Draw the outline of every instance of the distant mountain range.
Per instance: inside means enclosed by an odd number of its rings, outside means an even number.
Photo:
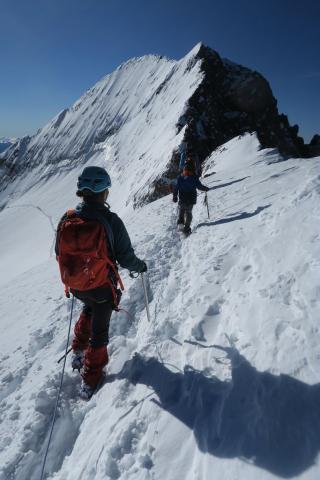
[[[7,149],[18,140],[16,138],[0,137],[0,153],[4,152]]]

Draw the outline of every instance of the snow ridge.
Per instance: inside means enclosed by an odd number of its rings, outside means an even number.
[[[195,55],[190,53],[180,61],[169,60],[163,57],[149,55],[127,61],[116,70],[102,79],[69,108],[62,111],[32,137],[24,139],[19,145],[14,145],[6,154],[7,174],[4,174],[4,185],[10,186],[14,180],[19,191],[24,183],[21,177],[23,172],[33,170],[33,176],[40,180],[46,180],[60,171],[69,171],[77,166],[81,168],[89,161],[113,169],[113,177],[123,177],[124,169],[131,182],[136,184],[136,189],[130,187],[133,203],[137,204],[141,198],[148,194],[148,188],[162,173],[170,160],[173,152],[178,146],[184,132],[177,133],[176,121],[183,114],[187,103],[202,79],[201,60],[197,59],[190,65],[190,59]]]

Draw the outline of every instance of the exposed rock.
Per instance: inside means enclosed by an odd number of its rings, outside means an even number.
[[[205,73],[203,81],[189,102],[189,107],[182,118],[178,120],[178,129],[187,124],[184,140],[187,144],[187,151],[196,152],[200,163],[217,147],[236,136],[248,132],[256,131],[261,144],[263,148],[276,147],[285,156],[303,157],[308,156],[303,139],[298,136],[298,125],[290,126],[287,116],[279,113],[277,107],[277,102],[266,79],[259,73],[229,61],[221,59],[218,53],[203,45],[197,56],[202,59],[202,68]]]
[[[307,156],[312,157],[316,156],[320,156],[320,135],[316,134],[315,134],[312,139],[309,145],[306,145],[306,152]]]
[[[310,143],[310,146],[319,146],[320,144],[320,135],[316,134],[315,134],[312,139]]]
[[[228,78],[228,84],[229,92],[227,92],[227,96],[229,103],[233,106],[235,111],[240,111],[248,113],[253,113],[261,111],[274,105],[275,101],[273,97],[271,89],[268,83],[261,75],[256,72],[251,73],[248,69],[243,69],[243,77]]]

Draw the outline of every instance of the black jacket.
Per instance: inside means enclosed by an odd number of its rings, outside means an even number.
[[[196,204],[197,198],[197,189],[207,192],[209,188],[205,186],[200,182],[199,178],[194,175],[184,176],[185,175],[180,175],[177,180],[175,187],[174,185],[173,196],[176,200],[179,193],[179,201],[183,204],[192,205]]]
[[[109,249],[112,253],[113,259],[120,264],[120,266],[134,272],[139,272],[143,268],[144,264],[135,254],[127,231],[122,221],[118,216],[118,215],[112,212],[105,206],[99,203],[92,203],[88,204],[83,202],[78,205],[75,210],[79,217],[90,220],[98,220],[103,224],[106,230],[106,235]],[[67,217],[66,213],[61,219],[58,225],[56,238],[55,249],[56,255],[59,256],[59,240],[60,226]]]

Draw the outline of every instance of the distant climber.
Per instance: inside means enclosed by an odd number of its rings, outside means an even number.
[[[209,188],[203,185],[195,173],[195,166],[191,163],[186,163],[182,173],[178,178],[173,190],[173,201],[177,202],[179,196],[179,210],[177,223],[181,228],[183,225],[183,232],[187,234],[191,233],[192,209],[197,200],[197,189],[207,192]]]
[[[74,337],[72,345],[72,368],[81,371],[82,381],[80,395],[84,398],[90,398],[94,392],[101,379],[104,367],[108,362],[107,346],[109,339],[108,335],[110,318],[113,310],[117,310],[121,295],[122,283],[118,273],[117,262],[122,267],[134,272],[142,273],[148,270],[145,262],[136,257],[127,231],[121,219],[114,213],[110,211],[110,207],[106,202],[111,184],[110,178],[105,169],[95,166],[85,168],[78,179],[77,188],[77,196],[81,197],[83,201],[74,210],[70,210],[65,213],[60,221],[57,229],[56,246],[56,252],[62,280],[68,293],[69,289],[74,296],[84,303],[82,311],[74,329]]]

